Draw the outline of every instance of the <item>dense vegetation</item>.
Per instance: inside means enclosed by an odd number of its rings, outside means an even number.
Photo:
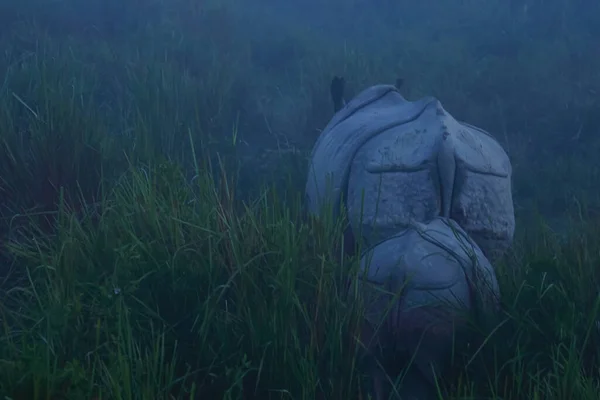
[[[496,266],[503,296],[502,313],[487,326],[473,326],[471,345],[457,343],[451,375],[439,383],[440,398],[547,399],[600,399],[600,214],[600,111],[600,53],[592,50],[600,37],[600,6],[579,1],[464,1],[450,8],[440,1],[307,1],[299,9],[273,1],[207,1],[25,0],[0,3],[0,278],[0,394],[14,399],[249,399],[253,398],[340,399],[358,398],[365,383],[355,340],[361,304],[347,301],[345,282],[356,270],[356,259],[339,259],[341,221],[306,222],[301,209],[307,153],[332,113],[327,86],[333,74],[343,74],[354,92],[372,84],[404,78],[406,98],[435,95],[455,117],[489,130],[503,143],[513,160],[518,229],[514,250]]]

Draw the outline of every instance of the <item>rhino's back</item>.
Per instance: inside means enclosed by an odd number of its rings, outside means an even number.
[[[426,222],[442,214],[442,175],[445,169],[452,169],[451,193],[450,217],[455,219],[485,248],[486,254],[495,250],[502,251],[511,243],[514,230],[514,213],[511,189],[511,164],[506,152],[496,140],[484,131],[457,121],[445,111],[438,101],[430,101],[419,115],[414,119],[379,132],[360,147],[353,158],[348,180],[348,206],[355,232],[369,243],[383,238],[403,228],[412,220]],[[451,153],[445,160],[438,157],[443,147]]]

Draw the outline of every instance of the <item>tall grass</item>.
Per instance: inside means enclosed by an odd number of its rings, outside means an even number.
[[[95,213],[82,217],[61,205],[54,234],[20,237],[8,246],[28,278],[22,285],[3,289],[1,316],[4,330],[0,344],[0,391],[15,398],[94,398],[127,399],[174,398],[356,398],[366,382],[362,379],[358,324],[362,314],[361,302],[349,303],[345,283],[356,271],[354,260],[339,264],[342,224],[315,224],[303,219],[300,198],[282,203],[276,192],[268,192],[246,206],[233,199],[224,179],[218,187],[209,173],[202,170],[191,184],[178,167],[165,163],[150,168],[131,168],[106,195]],[[473,327],[468,345],[457,344],[451,376],[439,384],[445,398],[566,398],[595,399],[599,394],[599,295],[597,224],[582,225],[565,240],[542,228],[521,239],[513,257],[497,268],[503,296],[503,312],[488,327]]]
[[[58,216],[57,237],[22,238],[10,247],[26,268],[30,284],[8,290],[2,310],[5,328],[2,390],[8,393],[34,389],[28,396],[52,397],[62,392],[70,398],[93,395],[105,398],[194,398],[188,390],[204,398],[239,398],[242,392],[278,390],[313,399],[318,391],[341,398],[349,395],[353,357],[340,340],[340,333],[349,331],[350,318],[337,287],[345,275],[329,250],[335,247],[336,227],[317,228],[302,223],[300,201],[284,206],[273,192],[242,208],[230,201],[228,190],[216,188],[207,173],[200,174],[194,184],[189,184],[178,169],[164,163],[154,168],[134,169],[122,178],[101,206],[95,219],[81,218],[64,210]],[[329,383],[322,381],[324,372],[333,380]]]
[[[583,92],[597,88],[597,56],[588,55],[586,68],[561,38],[541,39],[517,25],[511,29],[524,46],[512,59],[482,49],[467,33],[511,11],[496,1],[478,9],[463,5],[449,12],[475,22],[460,30],[428,15],[425,5],[412,8],[398,21],[382,21],[380,28],[390,39],[383,46],[341,31],[346,43],[302,27],[269,20],[262,31],[250,30],[241,3],[151,2],[151,14],[121,13],[123,20],[107,19],[96,12],[79,19],[67,0],[48,14],[25,13],[31,1],[0,6],[0,17],[14,15],[0,33],[0,72],[0,277],[0,395],[15,399],[288,399],[365,399],[369,391],[358,327],[362,317],[362,298],[348,300],[347,281],[356,277],[357,261],[344,255],[342,235],[344,220],[309,220],[303,214],[301,193],[307,152],[332,112],[326,87],[332,74],[344,73],[354,93],[367,85],[406,76],[408,98],[433,92],[455,115],[499,134],[513,157],[520,225],[514,250],[496,266],[502,294],[502,313],[485,326],[476,325],[455,348],[451,371],[438,385],[442,399],[597,399],[600,395],[600,271],[600,230],[594,158],[595,101]],[[340,4],[327,12],[363,29]],[[393,22],[398,22],[404,35],[394,35]],[[575,48],[588,40],[579,31]],[[278,37],[266,34],[276,28],[286,32]],[[556,75],[566,65],[571,78]],[[432,25],[443,33],[433,36]],[[427,24],[409,24],[419,18]]]

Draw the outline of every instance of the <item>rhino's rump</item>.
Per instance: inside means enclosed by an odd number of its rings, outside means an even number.
[[[497,142],[484,132],[467,124],[462,124],[456,135],[456,175],[452,203],[451,217],[461,225],[485,251],[504,251],[512,241],[515,227],[514,210],[512,199],[511,174],[511,166],[507,155]]]
[[[511,167],[508,157],[500,145],[486,133],[468,125],[457,122],[436,102],[432,102],[415,120],[393,127],[374,136],[359,149],[353,159],[348,179],[348,207],[355,233],[370,243],[379,240],[404,227],[412,220],[424,222],[441,215],[445,202],[450,202],[450,217],[454,219],[488,251],[487,244],[503,249],[511,242],[514,229],[514,214],[510,183]]]

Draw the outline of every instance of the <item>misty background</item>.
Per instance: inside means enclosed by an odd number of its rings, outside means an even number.
[[[540,213],[554,225],[568,212],[593,214],[600,210],[600,2],[589,0],[481,0],[477,1],[403,0],[203,0],[25,0],[0,2],[0,111],[16,125],[33,111],[43,113],[65,101],[76,102],[81,114],[62,116],[71,123],[53,127],[52,138],[61,138],[61,130],[86,130],[86,137],[102,142],[102,147],[91,144],[80,152],[81,157],[98,159],[118,172],[125,163],[122,150],[146,148],[147,157],[159,155],[191,165],[190,141],[240,169],[240,186],[250,192],[264,182],[291,182],[303,190],[308,154],[318,134],[334,113],[329,96],[329,83],[334,74],[346,77],[349,96],[371,85],[404,79],[403,94],[412,101],[427,95],[436,96],[454,117],[487,130],[501,142],[512,159],[515,204],[521,219]],[[146,135],[159,139],[158,144],[143,140]]]

